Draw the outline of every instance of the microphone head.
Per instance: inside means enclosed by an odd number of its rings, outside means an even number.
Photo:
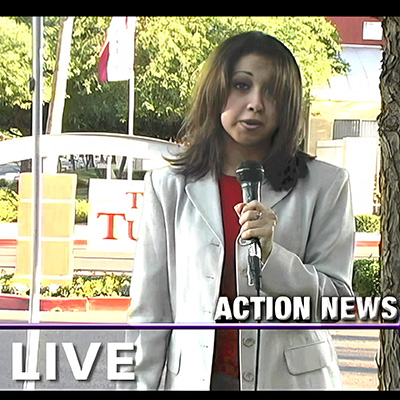
[[[262,182],[264,177],[264,168],[260,161],[254,161],[248,160],[246,161],[242,161],[241,165],[236,169],[236,176],[239,183],[241,184],[244,182]]]

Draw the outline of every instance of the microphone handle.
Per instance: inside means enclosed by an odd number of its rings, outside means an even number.
[[[261,272],[262,261],[261,260],[261,248],[260,243],[258,238],[256,239],[252,239],[249,245],[248,250],[248,275],[250,278],[250,285],[254,284],[258,297],[262,287]]]
[[[244,202],[247,203],[252,202],[250,201],[255,200],[260,201],[261,197],[261,182],[243,182],[241,185],[242,189],[242,193]]]
[[[254,284],[258,295],[261,289],[261,247],[260,243],[259,238],[252,238],[249,245],[248,252],[248,266],[249,270],[250,284]],[[249,203],[250,201],[255,200],[260,201],[261,197],[261,182],[242,182],[241,186],[242,186],[243,199],[245,203]]]

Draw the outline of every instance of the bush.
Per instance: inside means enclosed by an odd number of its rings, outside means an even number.
[[[366,233],[379,232],[380,230],[380,217],[375,215],[359,215],[355,217],[356,231],[357,232],[368,232]]]
[[[63,286],[52,284],[48,286],[42,286],[40,291],[42,296],[47,297],[73,297],[77,298],[98,297],[129,297],[131,277],[127,275],[123,275],[106,274],[101,276],[74,276],[71,284]],[[13,274],[8,274],[3,270],[0,274],[0,293],[5,293],[19,295],[29,295],[30,288],[27,286],[18,282],[13,280]]]
[[[0,188],[6,188],[11,190],[15,192],[18,192],[18,181],[16,180],[8,180],[3,178],[1,179],[0,180]]]
[[[12,222],[16,222],[18,217],[18,211],[19,197],[17,193],[12,190],[5,187],[1,187],[0,190],[0,222],[5,222],[7,223]]]
[[[380,296],[381,268],[380,263],[378,259],[360,259],[354,261],[353,278],[353,289],[358,295],[362,297],[375,296]]]
[[[61,297],[78,297],[82,298],[89,297],[96,297],[100,296],[105,297],[110,297],[129,296],[130,282],[130,277],[126,275],[106,274],[102,276],[74,276],[71,284],[69,285],[56,287],[55,284],[53,288],[47,287],[42,287],[41,292],[42,296]]]
[[[81,223],[87,223],[88,214],[89,212],[90,206],[89,202],[85,199],[77,199],[75,205],[75,222],[76,224]]]

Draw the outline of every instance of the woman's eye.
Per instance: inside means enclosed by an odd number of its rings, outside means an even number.
[[[239,82],[234,84],[234,87],[239,90],[246,90],[250,87],[249,86],[248,84],[241,82]]]

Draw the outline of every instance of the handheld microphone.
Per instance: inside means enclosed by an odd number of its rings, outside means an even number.
[[[261,201],[261,187],[262,181],[264,177],[264,169],[261,163],[257,161],[242,161],[241,165],[236,169],[236,176],[238,181],[242,188],[243,198],[244,202],[248,203],[253,200]]]
[[[261,163],[257,161],[243,161],[240,166],[236,170],[236,174],[237,180],[241,186],[243,195],[243,200],[246,204],[253,200],[261,201],[261,187],[264,176],[264,169]],[[261,246],[258,238],[254,238],[249,241],[248,258],[248,269],[247,273],[248,277],[248,282],[250,286],[256,285],[255,286],[258,296],[261,288]]]

